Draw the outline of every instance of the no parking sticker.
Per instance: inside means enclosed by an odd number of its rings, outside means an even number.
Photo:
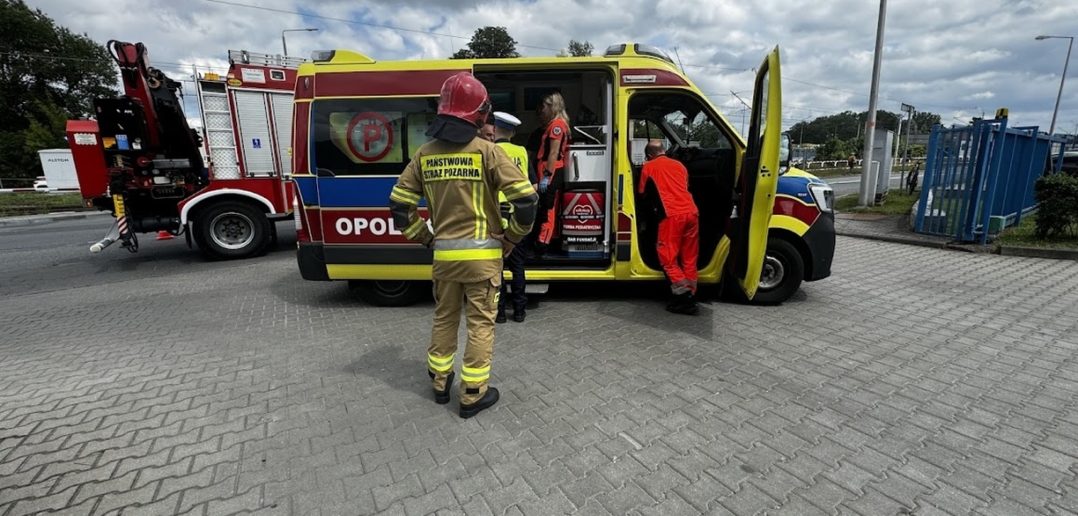
[[[347,128],[347,141],[349,148],[356,157],[365,162],[376,162],[382,159],[393,149],[394,141],[394,129],[389,119],[380,113],[372,112],[362,112],[353,117]]]

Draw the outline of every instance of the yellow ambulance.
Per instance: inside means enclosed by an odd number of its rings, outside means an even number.
[[[471,71],[487,88],[495,110],[513,114],[523,121],[513,142],[529,147],[529,136],[540,128],[535,108],[547,93],[560,92],[566,103],[572,138],[558,218],[559,236],[544,255],[527,261],[528,283],[663,280],[656,250],[657,219],[636,194],[646,141],[658,138],[668,143],[668,155],[684,163],[690,174],[690,190],[700,211],[700,284],[730,283],[750,299],[770,303],[785,301],[804,282],[829,276],[835,241],[830,187],[805,172],[787,168],[779,156],[789,152],[782,134],[779,49],[768,54],[757,71],[749,133],[743,138],[662,51],[639,43],[612,45],[602,56],[442,60],[382,61],[345,50],[320,52],[299,68],[295,93],[293,144],[293,174],[297,195],[298,266],[305,280],[347,280],[366,300],[379,305],[408,305],[430,292],[432,251],[406,240],[388,212],[388,197],[398,175],[426,138],[425,131],[435,115],[440,87],[446,78],[461,71]]]

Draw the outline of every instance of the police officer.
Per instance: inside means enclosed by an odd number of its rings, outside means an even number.
[[[488,387],[494,339],[494,321],[502,278],[503,260],[530,230],[536,213],[537,195],[517,167],[499,147],[477,136],[477,132],[490,113],[491,106],[485,87],[469,72],[461,72],[446,80],[441,89],[437,117],[425,133],[433,139],[420,147],[399,178],[390,195],[390,205],[395,224],[407,238],[433,248],[432,275],[436,302],[431,341],[426,355],[436,403],[447,404],[455,374],[453,368],[457,347],[457,335],[462,308],[466,302],[468,341],[461,367],[460,417],[468,418],[495,404],[499,398],[497,388]],[[506,229],[501,230],[497,192],[503,192],[515,209]],[[417,212],[422,197],[427,199],[433,232]]]
[[[511,296],[507,284],[503,282],[495,323],[506,323],[506,306],[511,299],[513,306],[513,321],[522,322],[526,319],[527,298],[525,291],[526,287],[525,266],[526,251],[530,238],[526,237],[525,242],[515,248],[505,259],[505,265],[512,275],[512,285]],[[494,112],[495,143],[503,149],[510,158],[520,169],[522,175],[534,186],[538,182],[528,165],[528,152],[524,147],[510,143],[516,129],[522,122],[516,117],[506,112]],[[504,194],[500,194],[503,217],[506,225],[512,214],[512,205],[505,201]]]

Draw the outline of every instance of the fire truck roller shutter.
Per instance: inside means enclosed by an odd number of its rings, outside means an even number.
[[[244,171],[248,177],[265,177],[274,175],[275,171],[270,122],[267,106],[266,94],[261,92],[241,91],[234,91],[236,117],[239,126],[240,140],[244,165]]]

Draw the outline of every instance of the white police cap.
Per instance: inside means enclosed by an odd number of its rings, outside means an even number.
[[[496,127],[508,128],[511,129],[521,125],[521,120],[509,113],[497,111],[493,113],[494,121]]]

